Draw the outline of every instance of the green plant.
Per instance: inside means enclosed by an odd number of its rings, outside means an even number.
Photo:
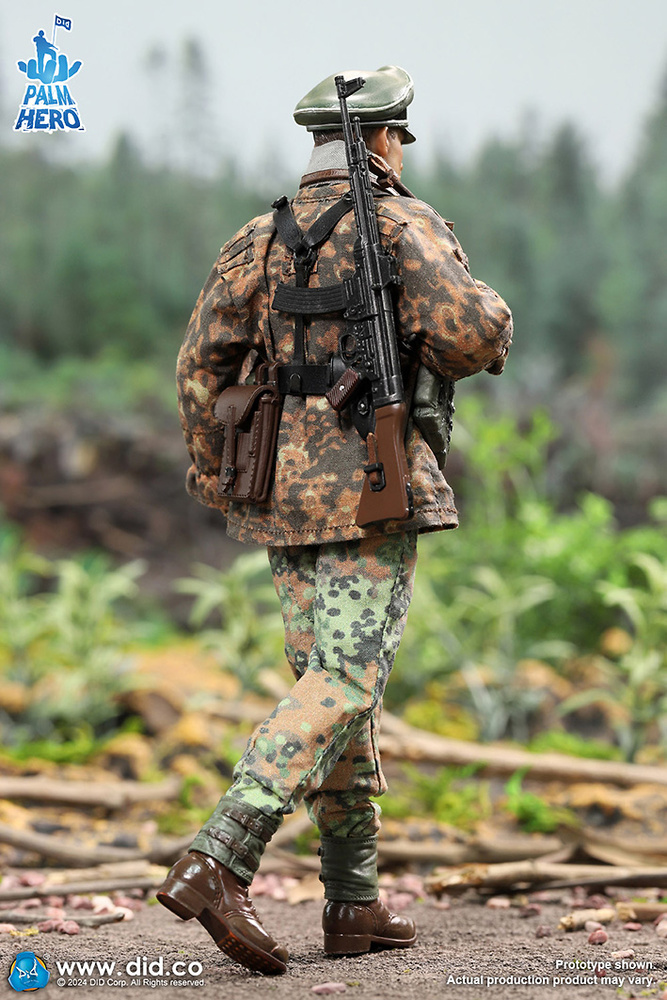
[[[568,810],[550,805],[542,798],[523,789],[522,784],[529,767],[519,768],[510,778],[505,785],[506,798],[504,807],[515,816],[521,828],[529,832],[551,833],[561,825],[576,826],[578,821],[574,815]]]
[[[223,572],[201,564],[194,567],[195,576],[178,580],[174,586],[181,593],[192,595],[194,599],[189,619],[193,626],[202,630],[200,634],[203,643],[216,654],[223,668],[237,676],[246,690],[263,690],[258,676],[263,669],[284,664],[282,620],[277,601],[265,553],[258,551],[238,558],[230,570]],[[218,619],[216,627],[202,628],[211,616]]]
[[[440,767],[435,774],[425,774],[409,761],[402,764],[402,777],[396,780],[391,792],[380,800],[383,811],[387,816],[401,818],[426,815],[460,829],[472,829],[477,823],[491,815],[492,809],[488,782],[477,780],[476,775],[483,764],[476,763],[461,767]]]
[[[52,573],[52,563],[28,550],[23,543],[18,532],[8,526],[0,524],[0,651],[4,668],[11,670],[29,670],[29,650],[48,630],[43,616],[44,599],[38,592]]]
[[[635,528],[619,529],[609,500],[586,492],[572,510],[557,511],[549,493],[545,452],[556,432],[542,413],[522,427],[517,419],[484,412],[482,399],[465,397],[458,406],[454,442],[466,466],[460,486],[455,484],[462,503],[462,530],[420,538],[420,561],[409,622],[386,695],[386,706],[396,709],[419,696],[432,681],[443,681],[458,673],[467,688],[466,704],[478,722],[482,739],[510,736],[525,741],[539,697],[516,679],[516,664],[523,660],[542,659],[563,671],[571,658],[595,655],[604,632],[618,622],[619,606],[609,597],[627,588],[628,567],[635,558],[653,560],[652,566],[667,564],[667,500],[657,497],[650,507],[651,521]],[[656,652],[667,645],[662,634],[637,646],[628,661],[608,663],[608,670],[619,675],[610,699],[622,704],[628,671],[650,670]],[[659,627],[655,608],[650,619]],[[634,715],[645,710],[635,702]],[[652,702],[657,714],[661,702]]]
[[[24,762],[34,758],[50,761],[59,764],[84,764],[104,750],[109,741],[109,736],[96,736],[91,726],[85,721],[78,720],[75,730],[68,732],[68,738],[62,742],[51,739],[21,740],[21,733],[27,731],[29,727],[15,726],[14,738],[18,741],[3,749],[0,756],[7,760]],[[141,722],[136,718],[129,718],[122,723],[119,732],[137,732]],[[119,735],[115,731],[114,736]]]
[[[464,705],[470,709],[478,724],[479,737],[486,742],[508,736],[524,741],[528,739],[530,719],[539,706],[541,695],[516,679],[516,665],[520,660],[539,657],[560,660],[572,652],[571,645],[563,641],[543,640],[527,631],[523,626],[525,616],[536,607],[548,604],[553,599],[556,587],[544,577],[525,575],[507,576],[491,565],[466,567],[464,581],[452,588],[449,600],[438,607],[434,586],[427,583],[417,594],[427,593],[427,616],[418,604],[417,614],[410,619],[410,628],[416,630],[407,640],[413,655],[411,662],[412,678],[427,685],[431,678],[458,670],[465,683]],[[425,649],[433,657],[420,672],[420,653]]]
[[[46,602],[46,621],[53,634],[53,646],[63,661],[103,670],[124,640],[124,629],[115,610],[119,601],[133,599],[137,594],[136,579],[145,572],[146,564],[138,559],[119,568],[111,568],[107,556],[94,554],[77,559],[61,559],[54,563],[55,588]]]
[[[658,726],[663,744],[667,745],[667,727],[665,720],[667,705],[667,568],[660,560],[646,553],[638,553],[629,558],[628,581],[624,587],[601,580],[597,588],[605,604],[620,611],[630,623],[633,633],[633,640],[628,650],[620,654],[616,660],[602,657],[600,661],[607,679],[607,686],[574,694],[561,707],[561,713],[567,714],[585,705],[598,702],[607,703],[622,710],[622,714],[614,713],[613,722],[625,760],[633,761],[646,740],[651,727]]]
[[[137,594],[136,580],[145,568],[139,561],[114,570],[106,557],[94,555],[75,559],[47,560],[30,553],[16,532],[5,527],[0,534],[0,659],[5,677],[25,693],[24,703],[17,710],[2,709],[6,741],[16,744],[47,738],[70,738],[90,732],[92,739],[121,715],[116,697],[132,683],[126,655],[132,628],[118,614],[117,604]]]
[[[620,748],[609,743],[581,737],[574,733],[556,729],[538,733],[530,742],[528,748],[531,752],[544,753],[552,751],[577,757],[606,760],[620,760],[622,755]]]
[[[95,738],[89,726],[81,724],[77,732],[70,735],[66,742],[57,742],[47,739],[22,741],[13,746],[7,747],[3,750],[2,756],[13,761],[25,761],[35,758],[52,761],[59,764],[80,764],[86,762],[103,747],[103,741]]]

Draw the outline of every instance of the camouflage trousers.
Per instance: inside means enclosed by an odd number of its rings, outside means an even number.
[[[360,838],[375,834],[379,828],[379,808],[370,799],[383,793],[387,786],[381,769],[377,741],[383,695],[404,628],[413,589],[417,535],[416,531],[317,546],[269,548],[269,559],[282,610],[285,629],[285,650],[297,683],[253,734],[236,768],[226,799],[250,804],[269,817],[283,818],[304,799],[310,816],[323,836]],[[198,838],[199,846],[206,850],[205,833],[207,823]]]

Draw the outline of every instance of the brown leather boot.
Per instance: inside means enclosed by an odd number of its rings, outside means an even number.
[[[416,942],[417,936],[413,921],[406,917],[399,916],[391,912],[382,901],[378,899],[371,902],[327,902],[323,913],[324,947],[325,954],[356,954],[369,952],[372,946],[383,948],[408,948]]]
[[[158,901],[185,921],[196,917],[223,952],[247,968],[267,974],[285,974],[288,957],[288,950],[278,945],[264,929],[248,895],[248,886],[230,870],[210,856],[192,851],[173,866],[157,894]]]
[[[404,948],[413,945],[417,938],[413,920],[393,914],[379,899],[377,867],[377,835],[370,835],[363,838],[345,838],[322,836],[320,851],[322,869],[320,879],[324,884],[326,903],[323,915],[324,949],[326,954],[358,954],[370,951],[372,946],[387,948]]]

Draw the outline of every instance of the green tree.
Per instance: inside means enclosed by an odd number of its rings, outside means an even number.
[[[667,367],[664,346],[667,323],[667,242],[664,237],[667,224],[667,76],[666,72],[654,113],[647,120],[637,157],[616,201],[610,220],[609,235],[614,257],[602,287],[601,305],[607,326],[612,330],[619,354],[619,367],[623,374],[623,387],[626,398],[645,401],[663,394]]]
[[[540,320],[548,352],[566,378],[584,370],[589,346],[600,327],[596,290],[605,268],[605,250],[599,225],[600,195],[596,176],[588,161],[584,143],[573,127],[566,124],[558,130],[546,150],[537,170],[535,180],[536,203],[539,207],[539,229],[533,246],[536,280],[535,293],[540,303]]]

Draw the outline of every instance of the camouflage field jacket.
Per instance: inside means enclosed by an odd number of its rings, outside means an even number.
[[[279,431],[275,477],[268,501],[259,505],[230,502],[217,493],[223,440],[213,409],[221,390],[245,378],[255,358],[291,362],[294,348],[294,318],[269,308],[278,282],[295,283],[293,257],[276,235],[271,213],[252,220],[224,246],[195,306],[178,360],[177,375],[181,421],[192,463],[187,475],[187,491],[199,501],[227,514],[227,534],[243,541],[274,545],[308,545],[413,529],[425,531],[456,527],[458,520],[453,495],[426,442],[410,420],[408,426],[406,450],[414,495],[414,516],[408,521],[380,523],[358,528],[355,517],[368,458],[365,444],[345,412],[336,413],[323,396],[285,396]],[[466,257],[447,223],[431,208],[419,200],[377,191],[376,203],[379,228],[384,246],[394,254],[401,282],[396,295],[397,333],[433,372],[459,379],[486,369],[499,375],[512,337],[511,313],[502,299],[488,286],[471,278]],[[338,283],[353,272],[352,247],[356,229],[352,211],[340,221],[330,239],[323,244],[309,282],[311,287]],[[303,185],[292,203],[295,217],[304,231],[347,191],[346,180]],[[306,327],[307,362],[324,365],[337,350],[343,316],[314,317]],[[404,380],[410,377],[407,363]]]

